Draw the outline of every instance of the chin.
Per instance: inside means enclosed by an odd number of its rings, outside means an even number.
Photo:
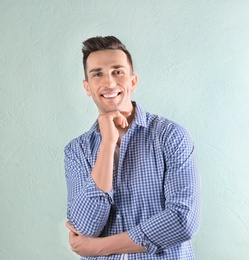
[[[103,110],[101,111],[107,112],[118,111],[122,111],[122,106],[118,105],[111,105],[107,107],[103,107]]]

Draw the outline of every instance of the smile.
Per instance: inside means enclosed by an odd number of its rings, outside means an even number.
[[[108,94],[110,93],[106,94],[101,95],[105,98],[109,99],[110,98],[114,98],[118,96],[121,92],[115,92],[117,93],[112,93]]]

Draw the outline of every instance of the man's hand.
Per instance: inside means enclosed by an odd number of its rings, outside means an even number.
[[[130,116],[130,113],[126,112],[113,111],[104,114],[100,114],[98,118],[99,126],[102,138],[102,142],[105,143],[117,145],[115,144],[118,142],[119,136],[119,132],[117,128],[119,127],[124,128],[128,127],[128,122],[126,116]]]
[[[98,249],[97,242],[101,240],[101,238],[95,238],[83,235],[76,231],[72,225],[68,222],[66,222],[66,225],[69,230],[70,230],[69,235],[69,243],[71,247],[71,250],[81,256],[99,256],[100,254],[100,249]]]

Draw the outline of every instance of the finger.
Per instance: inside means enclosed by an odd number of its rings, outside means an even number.
[[[69,222],[68,220],[66,223],[67,228],[71,231],[77,235],[81,234],[80,233],[76,231],[76,230]]]
[[[115,120],[120,126],[122,123],[122,118],[123,120],[122,116],[123,117],[121,113],[119,111],[114,117],[114,119],[117,119]]]
[[[112,120],[116,123],[114,124],[121,125],[122,125],[122,121],[124,117],[119,111],[116,111],[116,112],[112,114]]]
[[[78,236],[77,234],[72,231],[70,231],[69,234],[69,239],[70,243],[73,242],[74,238]]]
[[[69,230],[73,229],[73,227],[68,220],[65,224],[66,224],[66,226]]]
[[[113,115],[115,122],[123,128],[127,127],[128,126],[128,122],[126,117],[124,116],[129,114],[131,113],[126,112],[122,112],[122,113],[118,111],[117,112],[115,115]]]
[[[114,117],[112,118],[116,118],[123,117],[121,118],[125,117],[125,118],[131,115],[131,113],[126,111],[114,111],[109,113]]]
[[[116,118],[115,123],[123,128],[124,128],[129,125],[128,124],[128,123],[126,119],[127,118],[123,118],[121,117],[117,119]]]
[[[122,118],[122,128],[128,127],[129,125],[127,118],[132,114],[129,112],[124,111],[120,111],[120,113],[123,117]]]
[[[131,115],[131,113],[126,111],[119,111],[123,116],[127,117]]]
[[[121,127],[124,128],[127,126],[128,126],[128,122],[126,118],[124,118],[122,119],[122,123]]]

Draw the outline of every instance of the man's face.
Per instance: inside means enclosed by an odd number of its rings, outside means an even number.
[[[104,50],[94,52],[89,55],[87,61],[87,72],[88,80],[83,80],[84,87],[87,93],[87,95],[92,97],[99,110],[99,113],[104,113],[112,111],[123,111],[132,112],[131,94],[135,89],[137,81],[137,76],[132,73],[131,65],[129,63],[126,55],[123,51],[119,50]]]

